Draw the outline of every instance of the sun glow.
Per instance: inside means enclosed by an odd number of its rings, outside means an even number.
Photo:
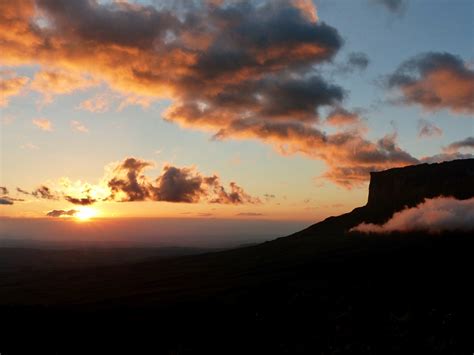
[[[74,218],[75,218],[80,221],[87,221],[96,216],[97,216],[98,212],[94,208],[88,207],[80,207],[76,213],[74,214]]]

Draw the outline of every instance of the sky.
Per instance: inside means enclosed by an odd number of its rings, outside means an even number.
[[[245,225],[250,235],[280,236],[332,215],[340,214],[365,203],[370,172],[399,166],[472,157],[474,142],[474,3],[469,0],[383,0],[171,1],[22,0],[0,2],[0,100],[1,136],[0,214],[4,237],[46,234],[65,225],[74,228],[106,219],[120,221],[121,230],[132,238],[142,220],[168,220],[167,235],[191,235],[196,224],[210,228],[229,223],[222,235],[234,235],[235,221]],[[261,221],[278,221],[267,232],[262,232]],[[148,222],[147,236],[158,228]]]

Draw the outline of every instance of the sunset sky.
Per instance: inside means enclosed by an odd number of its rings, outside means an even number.
[[[13,235],[23,219],[33,226],[32,219],[45,219],[38,228],[45,231],[44,223],[71,223],[112,218],[121,219],[121,228],[132,235],[134,218],[170,219],[168,231],[200,218],[202,233],[220,220],[236,219],[246,224],[246,235],[264,234],[257,220],[279,220],[274,232],[283,233],[366,203],[369,172],[398,166],[471,157],[474,149],[474,2],[470,0],[294,0],[256,1],[196,0],[192,1],[0,0],[1,215],[4,222],[4,234]]]

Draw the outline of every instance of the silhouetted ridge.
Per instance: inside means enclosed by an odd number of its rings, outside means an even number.
[[[396,168],[384,171],[371,173],[371,177],[368,201],[366,206],[370,209],[383,211],[390,215],[406,207],[413,207],[417,205],[427,198],[433,198],[439,196],[450,196],[460,199],[466,199],[474,196],[474,159],[467,159],[441,163],[416,165],[403,168]]]
[[[450,196],[460,199],[466,199],[474,197],[474,159],[465,159],[439,163],[414,165],[401,168],[395,168],[383,171],[371,173],[368,201],[366,205],[355,209],[351,212],[335,217],[330,217],[296,234],[296,236],[315,235],[322,232],[327,233],[331,232],[338,233],[345,231],[363,222],[380,224],[386,221],[395,213],[407,207],[413,207],[419,204],[425,199],[441,196]]]

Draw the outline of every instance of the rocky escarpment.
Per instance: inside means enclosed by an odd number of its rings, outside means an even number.
[[[351,212],[335,217],[330,217],[296,234],[296,236],[314,235],[324,233],[338,233],[346,231],[363,222],[380,224],[385,222],[395,213],[407,207],[414,207],[425,199],[441,196],[450,196],[460,199],[466,199],[474,197],[474,159],[465,159],[439,163],[415,165],[401,168],[395,168],[379,172],[371,172],[368,201],[366,205],[355,209]]]
[[[390,216],[395,212],[407,207],[413,207],[417,205],[427,198],[433,198],[439,196],[450,196],[460,199],[466,199],[474,196],[474,159],[466,159],[441,163],[416,165],[402,168],[396,168],[378,172],[371,173],[368,201],[366,207],[376,213],[382,216]]]

